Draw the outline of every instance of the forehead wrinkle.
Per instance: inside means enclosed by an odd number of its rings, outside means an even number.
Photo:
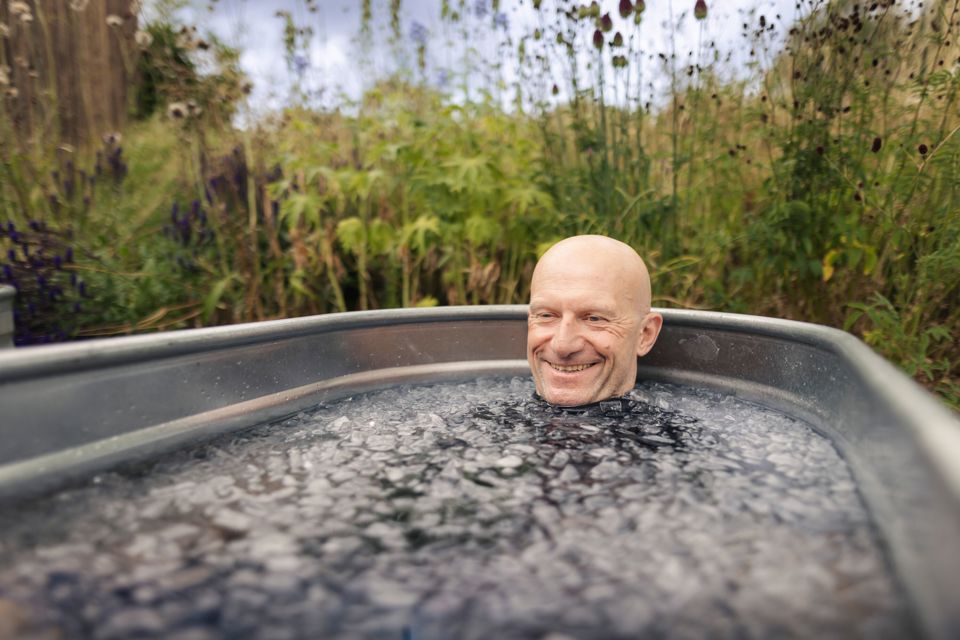
[[[644,306],[642,275],[628,261],[618,260],[609,255],[592,255],[584,261],[580,251],[558,251],[551,255],[545,255],[535,269],[531,283],[531,303],[536,303],[541,296],[568,298],[574,293],[588,293],[591,299],[598,302],[603,297],[615,310],[631,306],[636,313],[642,313]]]

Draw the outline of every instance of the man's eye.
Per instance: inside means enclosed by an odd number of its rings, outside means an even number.
[[[604,321],[604,318],[600,316],[596,315],[591,315],[587,317],[587,318],[589,322],[600,322]]]

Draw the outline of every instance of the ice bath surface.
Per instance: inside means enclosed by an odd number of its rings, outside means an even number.
[[[914,635],[907,609],[891,578],[851,476],[829,441],[788,417],[712,392],[645,382],[630,393],[636,402],[627,416],[561,413],[533,399],[528,378],[501,379],[396,389],[350,398],[170,456],[136,470],[100,475],[88,484],[0,514],[0,635],[43,638],[550,638],[690,638],[849,637],[900,638]]]

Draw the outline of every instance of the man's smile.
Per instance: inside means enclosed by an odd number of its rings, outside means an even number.
[[[559,372],[570,373],[579,372],[590,368],[599,363],[600,362],[594,362],[569,365],[562,365],[548,361],[544,361],[551,366],[550,367]]]

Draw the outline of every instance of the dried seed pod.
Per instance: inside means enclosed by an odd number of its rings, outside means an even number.
[[[605,13],[600,20],[600,28],[605,32],[610,32],[613,28],[613,23],[609,13]]]
[[[707,6],[704,0],[697,0],[695,4],[694,11],[694,15],[697,20],[704,20],[707,16]]]

